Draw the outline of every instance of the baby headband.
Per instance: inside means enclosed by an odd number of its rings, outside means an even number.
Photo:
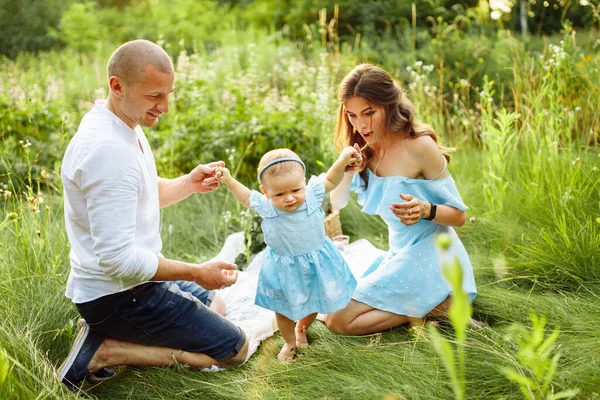
[[[273,160],[269,162],[264,166],[262,167],[258,173],[258,180],[259,184],[262,184],[261,179],[261,177],[265,170],[275,164],[288,161],[294,161],[300,163],[303,168],[305,172],[306,170],[305,164],[299,159],[290,157],[283,157],[285,158],[280,158]]]

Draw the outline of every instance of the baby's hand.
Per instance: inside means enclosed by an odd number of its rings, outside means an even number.
[[[341,153],[339,157],[341,159],[345,166],[349,166],[356,167],[360,166],[362,159],[362,155],[355,147],[349,146],[344,148]]]
[[[231,179],[231,176],[232,177],[230,172],[226,167],[222,166],[215,167],[215,171],[214,176],[217,181],[226,183],[227,180]]]

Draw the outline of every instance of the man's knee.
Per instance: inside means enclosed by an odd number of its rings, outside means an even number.
[[[247,338],[246,338],[244,343],[236,355],[229,359],[222,362],[223,365],[231,367],[232,366],[236,366],[241,364],[246,360],[248,352],[249,344],[249,342]]]

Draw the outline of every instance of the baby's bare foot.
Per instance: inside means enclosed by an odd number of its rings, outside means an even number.
[[[296,353],[296,347],[290,345],[286,343],[282,348],[280,352],[277,357],[280,361],[291,362],[295,361]]]
[[[309,347],[306,330],[302,330],[304,331],[297,331],[295,332],[296,338],[296,347]]]

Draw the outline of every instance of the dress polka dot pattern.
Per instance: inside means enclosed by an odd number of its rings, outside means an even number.
[[[398,194],[410,194],[421,200],[440,205],[448,205],[461,210],[467,209],[459,194],[452,176],[435,180],[415,179],[401,176],[379,177],[368,169],[368,187],[358,173],[353,177],[351,189],[358,194],[358,202],[362,207],[362,211],[368,214],[379,215],[387,224],[389,232],[389,252],[384,256],[378,257],[358,280],[358,284],[352,298],[375,308],[412,317],[423,317],[450,295],[451,291],[441,271],[441,261],[434,240],[437,234],[444,232],[450,235],[452,242],[449,252],[450,260],[457,256],[464,271],[463,288],[474,300],[477,293],[471,263],[464,247],[453,228],[440,225],[432,221],[421,219],[414,225],[404,226],[388,207],[393,203],[402,202]]]
[[[332,313],[346,306],[349,301],[356,286],[356,281],[342,255],[325,233],[324,224],[324,211],[320,208],[326,190],[322,181],[312,177],[306,188],[306,201],[297,209],[291,212],[276,209],[268,198],[256,191],[251,192],[250,207],[264,217],[262,227],[267,247],[264,254],[258,281],[255,304],[281,314],[292,320],[298,320],[312,313]]]

